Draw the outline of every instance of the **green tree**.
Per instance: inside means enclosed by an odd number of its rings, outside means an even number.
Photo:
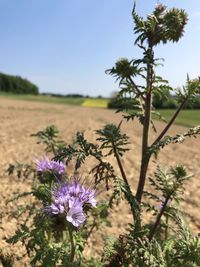
[[[19,76],[13,76],[1,73],[0,74],[0,91],[12,93],[19,94],[32,94],[37,95],[39,92],[39,90],[37,86],[26,79],[24,79]]]

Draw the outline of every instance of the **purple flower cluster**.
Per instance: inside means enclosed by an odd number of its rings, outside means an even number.
[[[52,171],[56,172],[61,175],[62,174],[65,172],[65,165],[61,162],[56,161],[52,160],[50,160],[46,157],[41,160],[36,160],[36,168],[38,172]]]
[[[83,224],[86,218],[86,216],[84,212],[84,209],[88,204],[94,207],[96,207],[96,201],[94,197],[95,191],[90,189],[86,189],[83,185],[80,185],[76,179],[75,179],[73,183],[67,183],[54,190],[53,193],[54,200],[52,204],[47,207],[46,206],[46,211],[51,214],[63,214],[66,216],[66,220],[71,223],[72,223],[73,226],[78,227],[82,224]]]

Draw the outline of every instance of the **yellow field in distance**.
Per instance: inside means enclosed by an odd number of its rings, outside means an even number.
[[[103,108],[107,108],[108,103],[108,99],[100,99],[102,98],[98,99],[92,99],[88,98],[90,99],[85,99],[83,103],[82,104],[83,107],[96,107]]]

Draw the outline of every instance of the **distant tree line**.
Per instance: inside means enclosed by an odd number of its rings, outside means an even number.
[[[37,95],[39,92],[39,90],[37,86],[26,79],[23,78],[19,76],[14,76],[1,73],[0,74],[0,91],[9,93],[20,94],[32,94]]]
[[[100,95],[99,95],[96,97],[91,97],[90,95],[74,94],[66,94],[50,93],[41,93],[41,95],[51,96],[55,97],[59,97],[64,98],[62,97],[73,98],[98,98],[102,99],[104,97]]]
[[[90,98],[90,96],[88,95],[74,94],[65,94],[51,93],[40,93],[43,95],[57,97],[61,97],[61,98],[65,97],[70,98]]]

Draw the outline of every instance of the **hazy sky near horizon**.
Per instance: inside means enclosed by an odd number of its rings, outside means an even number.
[[[140,57],[140,52],[134,45],[133,23],[131,15],[133,0],[58,0],[0,0],[0,8],[1,12],[0,23],[1,40],[0,45],[0,72],[24,77],[37,84],[41,92],[51,92],[64,94],[73,93],[88,94],[94,96],[100,95],[107,96],[118,89],[118,85],[113,78],[105,74],[105,70],[113,66],[118,58],[126,57],[130,59]],[[162,3],[170,7],[181,7],[189,13],[189,19],[184,36],[179,43],[163,45],[156,49],[156,56],[165,58],[164,67],[157,72],[170,81],[171,85],[175,87],[185,84],[187,72],[191,78],[200,76],[200,1],[196,0],[163,0]],[[151,12],[158,0],[137,0],[137,9],[141,15],[145,16]]]

